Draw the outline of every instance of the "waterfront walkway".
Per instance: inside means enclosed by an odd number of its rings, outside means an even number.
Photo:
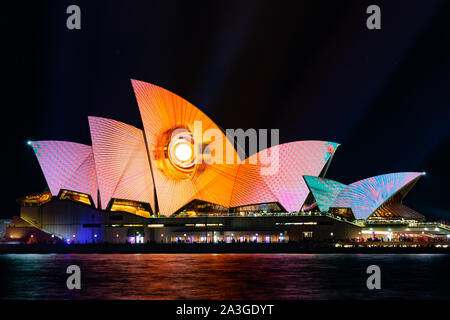
[[[235,243],[230,244],[226,243],[190,244],[183,243],[179,244],[145,243],[147,244],[0,244],[0,254],[11,253],[84,253],[88,254],[103,253],[446,253],[450,253],[450,242],[368,242],[361,243],[350,242],[318,243],[314,242],[306,243]]]

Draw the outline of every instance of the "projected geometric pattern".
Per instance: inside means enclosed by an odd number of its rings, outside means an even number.
[[[52,195],[57,196],[62,189],[84,193],[91,196],[95,206],[97,206],[97,180],[93,154],[91,146],[71,142],[61,141],[32,141],[31,145],[36,155]]]
[[[60,141],[45,141],[31,142],[51,192],[56,197],[62,189],[90,195],[96,207],[98,192],[102,209],[107,209],[113,198],[117,207],[128,207],[148,213],[147,206],[140,203],[149,203],[153,212],[169,217],[192,203],[209,203],[211,208],[250,208],[254,205],[263,204],[275,205],[288,213],[301,211],[310,191],[321,211],[350,208],[356,219],[366,219],[373,214],[373,219],[400,216],[420,218],[420,214],[402,205],[401,201],[423,173],[414,172],[386,174],[362,180],[347,186],[337,182],[322,178],[337,148],[337,143],[322,141],[299,141],[278,145],[258,152],[245,159],[240,159],[233,145],[215,123],[191,103],[167,90],[145,82],[132,80],[132,84],[138,104],[145,131],[118,121],[99,117],[89,117],[92,146]]]
[[[121,122],[109,119],[98,117],[88,117],[92,142],[92,147],[94,155],[101,201],[102,209],[106,209],[109,203],[112,198],[137,201],[142,202],[149,203],[153,211],[155,210],[154,199],[154,191],[149,161],[142,130]]]
[[[394,173],[376,176],[359,181],[351,184],[341,191],[336,198],[332,206],[340,208],[345,207],[351,207],[356,219],[366,219],[386,201],[398,192],[404,197],[407,193],[403,191],[412,187],[423,174],[418,172],[404,172],[400,173]]]
[[[233,146],[215,123],[192,104],[172,92],[154,85],[133,79],[132,82],[142,119],[149,152],[160,214],[167,216],[172,214],[194,199],[202,200],[223,206],[228,207],[237,170],[237,165],[209,164],[197,158],[193,166],[188,168],[182,168],[174,164],[167,151],[174,134],[180,134],[189,137],[198,136],[195,145],[201,151],[204,146],[214,141],[211,146],[225,150],[231,153],[231,157],[237,159],[237,154]],[[218,136],[213,137],[204,136],[207,129],[216,129]],[[201,129],[194,133],[194,121],[201,123]]]
[[[326,164],[337,148],[338,144],[324,141],[299,141],[278,145],[262,151],[251,156],[240,164],[234,187],[230,206],[234,207],[260,203],[278,202],[287,212],[298,212],[301,208],[309,192],[305,182],[302,177],[304,174],[318,176],[321,172]]]
[[[328,179],[318,177],[310,176],[305,175],[304,178],[310,190],[316,201],[320,211],[325,212],[329,210],[330,206],[333,207],[333,204],[337,196],[341,191],[347,187],[347,186],[341,183]]]

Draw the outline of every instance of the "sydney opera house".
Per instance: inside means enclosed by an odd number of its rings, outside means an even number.
[[[370,238],[399,239],[403,237],[428,238],[446,237],[450,232],[444,225],[428,222],[423,215],[404,205],[401,201],[425,173],[419,172],[391,173],[367,178],[348,185],[324,178],[339,144],[333,142],[321,141],[298,141],[274,146],[243,159],[236,150],[236,145],[211,119],[190,103],[172,92],[148,83],[132,80],[132,82],[143,124],[143,130],[115,120],[98,117],[88,117],[92,145],[61,141],[29,141],[48,185],[48,190],[19,199],[21,207],[20,216],[15,218],[5,236],[10,240],[19,239],[83,243],[102,242],[114,243],[171,242],[274,242],[353,239],[357,241]],[[208,161],[208,157],[216,157],[224,149],[232,161]],[[276,165],[267,160],[271,155],[276,155]],[[211,129],[221,134],[210,135]],[[195,123],[201,123],[200,131]]]

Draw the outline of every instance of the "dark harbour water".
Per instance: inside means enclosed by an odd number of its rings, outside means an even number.
[[[252,299],[434,299],[450,299],[450,255],[442,254],[2,254],[0,258],[0,299]],[[67,290],[66,285],[66,267],[73,264],[80,266],[82,273],[82,290]],[[366,267],[376,263],[381,269],[381,281],[382,289],[369,291],[366,286]]]

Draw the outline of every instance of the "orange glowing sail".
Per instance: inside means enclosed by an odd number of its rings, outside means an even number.
[[[132,84],[134,89],[143,122],[156,189],[159,211],[161,215],[168,216],[174,213],[192,200],[197,199],[228,207],[237,170],[237,166],[218,163],[209,164],[200,154],[208,152],[208,148],[227,150],[233,158],[237,159],[237,155],[232,145],[216,124],[197,108],[186,100],[171,92],[159,87],[142,81],[132,80]],[[210,129],[221,134],[212,137],[204,134]]]

